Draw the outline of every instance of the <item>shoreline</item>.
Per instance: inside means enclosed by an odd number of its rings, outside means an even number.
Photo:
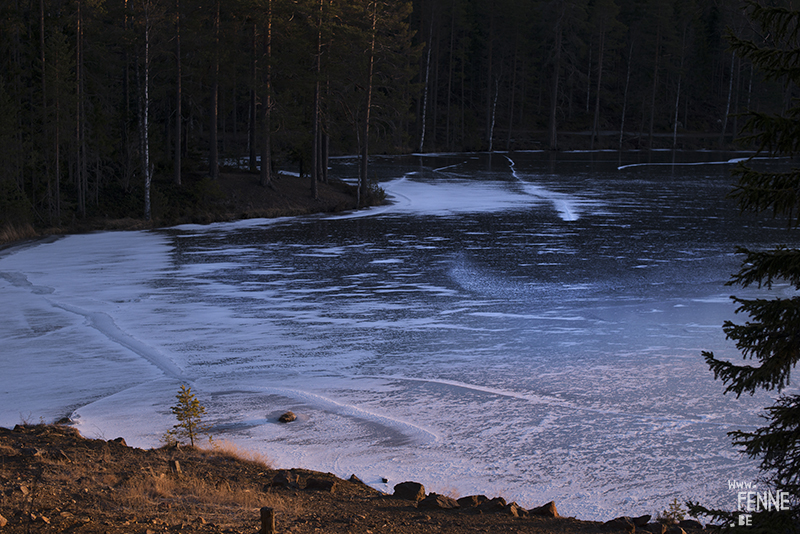
[[[318,198],[314,199],[310,194],[309,178],[281,172],[272,181],[272,187],[261,187],[258,182],[258,175],[248,172],[227,170],[221,173],[220,180],[209,187],[203,184],[197,185],[207,197],[187,212],[179,213],[179,206],[173,209],[174,213],[160,214],[155,209],[155,215],[150,221],[134,217],[87,217],[62,226],[45,226],[36,228],[28,223],[16,224],[10,223],[0,229],[0,251],[23,242],[53,236],[80,234],[101,231],[126,231],[149,230],[187,224],[208,224],[258,218],[272,218],[298,216],[322,213],[335,213],[384,204],[385,198],[371,198],[359,208],[357,204],[356,187],[338,179],[331,178],[328,183],[318,182]]]
[[[263,457],[221,440],[211,450],[184,446],[166,446],[156,449],[129,448],[122,437],[107,440],[85,438],[72,426],[39,424],[0,428],[0,487],[6,496],[0,505],[0,528],[9,533],[29,532],[32,527],[40,531],[94,534],[180,532],[187,534],[223,533],[234,534],[253,532],[259,525],[259,509],[266,506],[275,512],[277,531],[301,534],[316,532],[366,534],[381,532],[408,534],[435,532],[462,534],[474,532],[552,534],[607,534],[638,531],[663,534],[667,528],[650,516],[622,517],[602,522],[560,516],[553,502],[527,510],[498,496],[458,496],[428,493],[418,484],[397,484],[392,496],[365,485],[355,474],[346,480],[332,474],[300,469],[275,469]],[[686,520],[668,532],[703,532],[701,523]]]

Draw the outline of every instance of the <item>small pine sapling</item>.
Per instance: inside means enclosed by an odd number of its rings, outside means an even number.
[[[176,397],[178,401],[176,405],[171,407],[172,413],[176,416],[178,423],[166,435],[168,441],[172,441],[183,442],[187,439],[192,447],[195,445],[195,439],[202,434],[208,435],[211,440],[209,432],[210,426],[203,421],[203,417],[206,413],[205,406],[204,408],[188,386],[182,385],[180,391]]]
[[[668,526],[678,524],[685,519],[686,512],[681,504],[676,497],[669,505],[668,509],[659,512],[656,519],[658,522]]]

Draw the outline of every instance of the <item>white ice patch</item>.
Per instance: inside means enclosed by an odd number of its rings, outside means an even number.
[[[521,184],[525,193],[532,196],[552,203],[558,213],[560,218],[565,221],[574,221],[578,220],[580,216],[578,208],[579,200],[573,196],[568,194],[551,191],[534,183],[528,182],[522,179],[517,172],[514,161],[510,157],[505,156],[510,163],[512,174]]]

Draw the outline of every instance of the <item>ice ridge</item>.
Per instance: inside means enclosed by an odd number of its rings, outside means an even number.
[[[53,306],[86,318],[90,326],[105,336],[111,341],[130,350],[156,367],[167,377],[184,382],[193,382],[190,378],[184,374],[183,370],[179,367],[168,357],[156,349],[125,333],[118,327],[111,316],[102,312],[93,312],[67,304],[51,301]]]

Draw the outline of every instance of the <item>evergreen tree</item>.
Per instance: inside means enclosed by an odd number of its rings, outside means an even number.
[[[758,514],[753,518],[754,525],[771,532],[796,532],[800,509],[797,500],[800,495],[800,396],[782,393],[789,384],[791,371],[800,359],[800,295],[786,298],[758,299],[732,298],[738,305],[737,313],[746,313],[750,319],[744,326],[727,321],[723,327],[728,339],[734,340],[745,359],[757,360],[760,366],[740,365],[716,358],[712,352],[702,353],[714,374],[727,386],[725,392],[752,394],[761,389],[781,393],[775,404],[767,408],[764,417],[767,424],[751,432],[740,431],[732,432],[733,442],[750,457],[760,459],[760,466],[775,491],[787,492],[792,498],[794,509],[778,513]],[[737,55],[750,60],[771,79],[784,81],[791,90],[800,86],[800,11],[764,6],[748,0],[748,15],[762,30],[758,43],[731,35],[732,48]],[[800,223],[800,169],[794,168],[787,172],[763,172],[742,164],[734,172],[739,181],[731,195],[738,203],[742,211],[756,213],[771,212],[773,217],[787,217],[789,229],[795,229]],[[769,251],[738,250],[746,256],[741,270],[731,278],[729,285],[764,287],[771,290],[773,283],[785,282],[800,290],[800,250],[781,246]],[[745,140],[757,143],[761,151],[792,156],[800,153],[800,104],[796,101],[782,115],[750,112],[744,128]],[[759,531],[750,527],[749,532]]]
[[[203,420],[206,411],[189,387],[182,385],[179,393],[176,397],[178,403],[170,408],[172,412],[176,417],[179,422],[166,434],[169,440],[173,439],[179,442],[188,439],[191,446],[194,446],[196,437],[197,438],[202,434],[208,434],[210,427]]]

